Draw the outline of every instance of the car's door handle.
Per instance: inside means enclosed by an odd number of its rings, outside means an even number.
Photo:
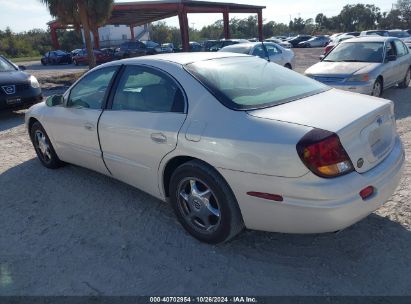
[[[89,131],[92,131],[94,129],[94,125],[90,123],[86,123],[84,126],[85,129]]]
[[[151,136],[151,138],[154,142],[159,143],[165,143],[167,141],[167,137],[162,133],[152,133]]]

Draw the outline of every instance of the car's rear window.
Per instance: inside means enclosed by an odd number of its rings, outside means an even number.
[[[186,65],[186,69],[198,80],[221,102],[226,106],[235,110],[245,110],[262,108],[281,104],[316,94],[328,90],[329,87],[302,75],[271,62],[256,57],[248,56],[241,56],[239,57],[228,57],[196,62]]]

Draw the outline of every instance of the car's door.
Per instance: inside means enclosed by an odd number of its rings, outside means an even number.
[[[47,132],[51,133],[57,153],[62,160],[106,174],[108,173],[103,161],[99,141],[97,129],[97,123],[102,111],[108,89],[115,74],[118,69],[118,65],[99,69],[88,74],[83,78],[65,95],[66,99],[64,106],[50,107],[47,122]]]
[[[398,67],[398,60],[392,61],[387,61],[388,56],[396,56],[396,49],[393,41],[390,41],[385,44],[385,59],[383,68],[384,87],[386,88],[392,86],[397,80],[398,76],[396,75]]]
[[[403,81],[409,68],[409,60],[406,55],[408,54],[408,52],[407,48],[402,41],[398,40],[395,40],[394,43],[396,50],[397,57],[396,74],[396,82],[400,82]]]
[[[99,131],[101,147],[106,165],[114,177],[154,195],[159,193],[157,174],[160,162],[165,155],[174,150],[177,144],[178,133],[186,118],[187,105],[184,93],[180,85],[168,74],[155,68],[135,65],[125,67],[121,77],[116,85],[116,90],[110,98],[109,107],[102,115],[99,124]]]

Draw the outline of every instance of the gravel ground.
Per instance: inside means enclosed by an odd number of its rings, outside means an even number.
[[[401,184],[389,202],[376,212],[357,224],[336,234],[296,235],[247,231],[230,243],[217,246],[204,245],[191,237],[178,225],[169,206],[136,189],[102,175],[74,166],[68,166],[54,171],[43,168],[37,160],[23,125],[24,111],[0,113],[0,295],[228,295],[411,295],[411,199],[411,88],[404,90],[394,88],[387,91],[384,96],[395,101],[398,128],[407,151],[405,172]],[[317,60],[320,50],[297,50],[297,70],[303,70],[301,58]]]

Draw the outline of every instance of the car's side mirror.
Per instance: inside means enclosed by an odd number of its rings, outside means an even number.
[[[53,107],[58,105],[62,105],[64,103],[64,99],[62,95],[51,95],[53,96],[49,96],[46,100],[46,105],[50,107]]]
[[[25,71],[27,68],[23,65],[19,65],[18,68],[23,71]]]
[[[395,60],[397,60],[397,56],[395,55],[388,55],[387,57],[386,55],[385,62],[397,61]]]

